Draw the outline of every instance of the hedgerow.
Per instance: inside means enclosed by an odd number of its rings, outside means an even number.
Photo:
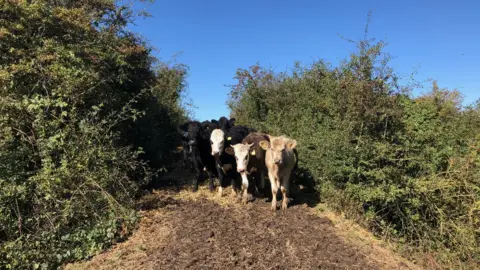
[[[134,228],[137,218],[133,205],[140,186],[148,184],[156,170],[168,165],[170,153],[174,144],[176,125],[186,117],[180,103],[185,84],[186,67],[182,65],[168,65],[157,61],[151,55],[151,50],[143,40],[128,30],[127,26],[136,16],[127,4],[111,0],[51,1],[0,0],[0,269],[52,269],[67,261],[82,259],[92,255],[125,236]]]
[[[255,65],[247,69],[239,69],[236,74],[237,83],[232,86],[228,103],[232,116],[241,124],[251,125],[262,131],[275,135],[285,134],[298,140],[301,172],[314,178],[316,186],[323,199],[333,207],[362,222],[379,235],[403,243],[409,254],[433,254],[438,266],[448,268],[468,267],[480,263],[480,147],[480,103],[464,107],[459,92],[439,88],[434,82],[430,93],[415,97],[411,93],[412,85],[401,86],[399,77],[389,65],[390,56],[383,52],[385,43],[366,38],[356,42],[358,50],[335,67],[321,60],[304,67],[297,62],[291,71],[277,72]]]

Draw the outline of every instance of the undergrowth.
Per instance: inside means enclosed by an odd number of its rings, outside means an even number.
[[[246,124],[273,135],[285,134],[299,141],[300,170],[313,178],[317,189],[330,206],[356,219],[382,238],[399,243],[405,253],[413,258],[422,258],[420,263],[428,267],[449,269],[456,268],[471,269],[480,263],[480,135],[480,103],[463,106],[460,92],[453,90],[442,89],[434,82],[430,92],[420,96],[412,96],[411,91],[417,84],[400,85],[401,79],[389,65],[390,56],[383,52],[385,45],[382,41],[378,42],[365,36],[362,40],[353,41],[359,49],[335,67],[321,60],[305,66],[297,62],[293,69],[286,72],[276,72],[257,64],[247,69],[239,69],[236,74],[237,83],[232,86],[228,103],[235,118],[239,124]]]

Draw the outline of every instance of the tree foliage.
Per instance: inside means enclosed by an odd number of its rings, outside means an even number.
[[[132,203],[140,185],[148,183],[156,169],[166,165],[172,149],[176,125],[185,117],[180,101],[185,84],[186,67],[181,65],[170,66],[156,61],[151,55],[151,50],[141,38],[128,31],[126,27],[136,16],[128,6],[112,0],[32,0],[0,0],[0,264],[0,268],[32,268],[51,269],[66,261],[86,258],[127,234],[134,226],[136,218]]]
[[[247,69],[239,69],[236,74],[237,83],[232,86],[228,103],[232,115],[239,123],[250,125],[273,135],[285,134],[296,139],[299,143],[300,166],[307,176],[312,176],[316,181],[317,188],[331,205],[356,217],[360,216],[378,234],[396,239],[424,252],[434,251],[437,255],[437,260],[446,266],[467,263],[476,264],[480,262],[480,155],[480,106],[461,107],[461,95],[456,91],[440,89],[435,82],[430,93],[414,98],[410,93],[410,87],[400,87],[398,77],[388,65],[390,57],[382,51],[384,43],[365,38],[356,43],[359,50],[334,68],[321,60],[303,68],[298,62],[291,72],[277,72],[255,65]]]

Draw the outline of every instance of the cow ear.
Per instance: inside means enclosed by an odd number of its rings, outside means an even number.
[[[292,139],[288,141],[287,140],[286,147],[289,149],[294,149],[297,145],[297,141]]]
[[[263,140],[259,142],[259,144],[262,149],[267,150],[269,148],[270,144],[267,140]]]
[[[234,149],[231,147],[227,147],[225,150],[226,153],[230,155],[234,155]]]

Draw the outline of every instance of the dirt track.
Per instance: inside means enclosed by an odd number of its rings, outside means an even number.
[[[67,269],[416,269],[413,265],[384,249],[362,241],[357,244],[346,240],[329,218],[314,214],[306,204],[291,206],[284,215],[279,211],[274,215],[270,210],[270,204],[260,199],[246,206],[231,202],[230,197],[219,199],[207,191],[203,190],[195,194],[184,191],[180,193],[159,191],[145,198],[143,204],[143,217],[139,228],[128,241],[119,244],[110,250],[95,257],[90,261],[67,266]]]

